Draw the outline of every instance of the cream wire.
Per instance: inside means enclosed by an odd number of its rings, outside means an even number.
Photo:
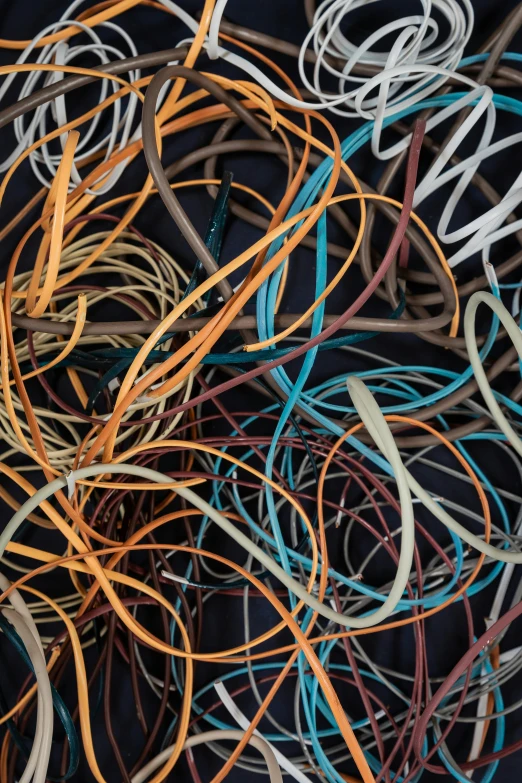
[[[466,529],[462,524],[458,522],[437,503],[405,467],[405,474],[408,485],[412,492],[433,515],[469,545],[496,561],[508,563],[522,563],[522,552],[511,552],[491,545]],[[392,434],[388,424],[379,407],[375,402],[371,393],[359,378],[349,377],[350,391],[355,387],[359,406],[358,411],[362,421],[371,433],[381,451],[386,454],[384,443],[385,432]],[[492,295],[479,291],[480,296],[488,297]],[[516,435],[512,430],[511,437],[516,439]],[[477,376],[477,383],[482,383]],[[495,297],[491,298],[499,304]],[[484,388],[480,390],[484,393]]]
[[[492,417],[517,453],[522,457],[522,444],[519,437],[507,420],[496,401],[484,371],[476,343],[475,328],[475,322],[476,312],[480,303],[485,303],[497,316],[506,330],[515,347],[520,358],[522,358],[522,335],[519,327],[504,305],[494,296],[487,292],[480,291],[473,294],[467,305],[464,318],[464,331],[470,363],[473,369],[474,375]],[[506,562],[522,563],[522,554],[519,559],[506,561]]]
[[[53,706],[49,675],[47,670],[44,656],[31,631],[22,617],[13,609],[2,609],[2,614],[14,627],[22,641],[33,666],[37,683],[37,714],[35,735],[33,744],[25,770],[19,779],[19,783],[27,783],[31,780],[35,783],[45,783],[48,769],[51,750],[53,729]]]
[[[24,600],[19,591],[15,589],[9,594],[9,601],[12,607],[2,609],[2,614],[13,626],[22,640],[33,665],[36,677],[37,695],[37,720],[34,741],[24,772],[20,779],[20,783],[27,783],[31,780],[35,783],[45,783],[51,750],[54,714],[49,675],[47,669],[42,645],[39,634],[31,614]],[[0,572],[0,587],[4,592],[12,583]]]
[[[279,766],[270,745],[261,737],[254,735],[248,739],[248,743],[262,754],[267,766],[267,772],[271,783],[283,783],[283,778]],[[245,734],[242,730],[227,729],[225,730],[212,730],[188,737],[184,743],[183,750],[189,750],[197,745],[222,740],[241,740]],[[131,783],[144,783],[151,774],[163,763],[167,760],[172,753],[172,746],[166,748],[132,777]]]

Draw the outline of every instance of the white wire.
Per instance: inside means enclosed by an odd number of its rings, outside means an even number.
[[[8,596],[11,607],[2,609],[2,614],[14,627],[21,639],[32,662],[38,687],[37,692],[37,701],[36,726],[32,748],[24,772],[17,783],[45,783],[47,776],[52,743],[53,725],[54,715],[49,675],[47,671],[44,653],[40,637],[38,631],[28,608],[19,591],[15,590]],[[4,591],[11,585],[10,581],[0,572],[0,588]]]
[[[35,783],[46,783],[52,743],[53,725],[53,709],[52,696],[49,677],[44,656],[40,651],[32,633],[20,615],[14,609],[3,609],[2,614],[14,627],[22,641],[33,666],[38,687],[37,696],[36,727],[33,748],[36,748],[34,770],[32,761],[34,753],[31,753],[24,772],[20,778],[19,783],[27,783],[31,780]]]
[[[455,71],[473,28],[473,10],[470,0],[419,0],[420,15],[402,17],[383,26],[356,46],[341,32],[340,27],[356,9],[373,7],[379,0],[326,0],[317,7],[312,27],[301,47],[298,63],[302,80],[318,100],[314,102],[301,101],[288,94],[245,57],[219,46],[219,26],[227,0],[217,0],[205,45],[211,59],[221,58],[245,72],[272,95],[297,108],[328,109],[342,115],[374,119],[371,143],[374,154],[381,160],[391,159],[410,144],[409,135],[387,149],[381,149],[381,137],[384,119],[427,98],[451,77],[470,89],[464,97],[433,114],[426,124],[428,132],[472,103],[478,101],[417,188],[413,205],[417,208],[428,195],[458,176],[458,180],[440,218],[437,234],[442,242],[450,244],[466,238],[466,244],[447,260],[453,267],[480,250],[486,260],[492,243],[519,230],[522,220],[503,226],[505,219],[522,202],[522,175],[516,175],[512,186],[498,205],[459,229],[449,232],[449,227],[461,198],[483,160],[520,142],[519,133],[491,144],[495,126],[495,113],[492,90]],[[120,50],[103,43],[95,31],[70,17],[82,1],[76,0],[56,23],[43,30],[19,57],[18,62],[26,61],[40,38],[73,23],[91,38],[91,44],[71,47],[62,42],[43,47],[36,62],[68,63],[89,50],[105,62],[111,57],[124,57]],[[107,136],[88,145],[102,117],[98,114],[92,119],[76,150],[75,163],[106,146],[105,158],[141,137],[141,123],[131,132],[137,106],[136,95],[130,94],[124,113],[118,100],[112,108],[112,126]],[[17,146],[0,166],[4,172],[37,135],[43,136],[47,131],[50,104],[36,110],[27,128],[23,116],[14,121]],[[30,155],[31,167],[41,183],[49,187],[61,159],[45,146]],[[449,160],[484,114],[486,122],[476,151],[457,166],[444,171]],[[200,24],[172,0],[159,0],[195,34]],[[127,164],[125,160],[115,167],[99,190],[99,194],[108,192],[119,179]],[[338,94],[323,93],[320,84],[322,70],[339,79]],[[66,122],[65,97],[53,100],[51,108],[57,127]],[[132,38],[112,21],[99,25],[119,34],[133,55],[138,54]],[[304,69],[304,55],[310,43],[317,57],[312,80],[308,79]],[[29,73],[19,96],[23,98],[35,89],[42,74]],[[372,65],[380,69],[374,77],[353,75],[356,64]],[[380,40],[390,35],[397,35],[388,52],[376,49]],[[447,32],[441,41],[434,12],[445,17]],[[340,71],[326,61],[326,54],[345,61]],[[79,184],[81,179],[75,164],[71,173],[71,188]],[[0,91],[0,100],[14,78],[14,74],[7,76]],[[46,76],[46,84],[63,78],[63,74],[53,73]],[[109,88],[107,80],[102,80],[99,98],[105,97]],[[139,71],[129,73],[129,82],[139,79]],[[170,87],[165,85],[160,102]]]
[[[213,683],[217,694],[221,700],[223,705],[228,711],[240,727],[245,731],[249,728],[250,722],[238,707],[229,693],[225,685],[222,681],[217,681]],[[263,739],[272,750],[280,767],[299,783],[311,783],[311,780],[282,753],[278,749],[262,736],[259,731],[255,728],[254,735]]]
[[[305,586],[296,580],[275,562],[273,558],[235,526],[216,509],[200,497],[190,488],[176,485],[176,492],[213,521],[308,606],[327,619],[344,627],[366,628],[372,626],[393,612],[403,593],[396,588],[404,578],[403,569],[414,544],[409,540],[410,529],[407,516],[403,528],[405,534],[401,549],[406,555],[400,557],[401,569],[387,599],[375,612],[365,617],[348,616],[338,612],[323,603],[312,594],[308,593]],[[66,488],[69,482],[107,474],[126,474],[157,483],[172,484],[172,480],[164,474],[146,467],[125,463],[94,463],[87,467],[68,472],[68,478],[61,476],[40,488],[20,506],[0,534],[0,557],[2,556],[8,543],[18,528],[31,512],[60,489]],[[388,437],[384,436],[390,455],[390,459],[394,459],[393,450]],[[401,489],[404,496],[407,491],[402,484]],[[406,510],[408,505],[405,497],[403,499]]]
[[[468,544],[492,559],[507,563],[522,564],[522,552],[507,551],[491,545],[469,531],[436,502],[431,496],[418,482],[405,467],[405,474],[410,490],[436,518]],[[368,411],[358,411],[365,425],[371,433],[376,443],[383,453],[388,456],[382,440],[385,432],[391,433],[387,422],[371,393],[360,379],[357,379],[361,398],[368,407]],[[475,296],[491,297],[496,303],[500,304],[496,298],[484,292],[479,292],[471,297],[468,307]],[[481,380],[476,376],[479,385],[489,407],[489,402],[484,393]],[[511,437],[517,440],[519,439],[506,421],[511,433]],[[370,400],[374,403],[373,410],[369,412]],[[519,333],[522,355],[522,337]],[[497,404],[489,389],[493,403]],[[506,322],[502,319],[505,327],[508,329]],[[522,452],[522,446],[519,441],[519,448]],[[491,413],[495,419],[495,415],[490,407]],[[485,384],[489,387],[485,378]],[[507,316],[511,318],[506,310]],[[496,423],[500,426],[498,419]]]
[[[240,730],[212,730],[188,737],[184,745],[184,750],[203,744],[225,740],[233,740],[240,741],[244,736],[244,732]],[[259,736],[255,735],[249,738],[248,743],[262,754],[266,762],[270,783],[283,783],[283,778],[272,749],[266,741]],[[131,783],[144,783],[151,774],[169,759],[172,754],[174,745],[165,749],[131,778]]]
[[[459,177],[439,221],[437,235],[441,242],[451,244],[465,238],[469,241],[447,260],[452,268],[481,250],[485,261],[489,259],[489,249],[494,242],[519,230],[522,225],[520,220],[504,226],[505,218],[522,202],[522,175],[516,170],[513,184],[498,205],[456,231],[447,232],[461,198],[482,161],[520,142],[519,133],[491,144],[496,124],[496,114],[491,89],[456,71],[473,28],[474,14],[470,0],[420,0],[422,15],[405,17],[383,26],[356,47],[340,31],[340,23],[358,8],[372,6],[380,0],[327,0],[318,6],[312,27],[301,48],[298,62],[302,81],[319,102],[301,101],[286,93],[258,68],[241,55],[230,52],[218,44],[219,25],[226,5],[225,0],[218,0],[210,25],[208,38],[204,45],[213,59],[219,57],[244,71],[273,96],[297,108],[330,110],[340,115],[374,120],[371,142],[372,150],[381,161],[393,158],[409,145],[412,136],[408,135],[387,149],[381,149],[380,141],[385,118],[411,107],[430,96],[450,78],[470,89],[463,97],[433,114],[426,123],[428,132],[477,101],[416,189],[413,207],[418,207],[426,197],[451,180]],[[444,171],[452,156],[483,116],[485,122],[476,151],[459,164]],[[171,0],[159,0],[195,33],[199,24]],[[321,69],[340,79],[338,93],[324,93],[320,87]],[[317,57],[312,80],[308,79],[304,69],[305,53],[311,42]],[[353,69],[357,63],[376,66],[382,70],[372,77],[353,75]],[[434,11],[444,16],[448,25],[447,37],[440,42],[438,24],[432,15]],[[373,48],[381,38],[396,33],[397,37],[387,53]],[[340,72],[325,60],[326,54],[346,60]],[[347,89],[348,80],[354,82],[354,89]]]
[[[36,63],[55,63],[59,65],[67,65],[86,53],[93,54],[99,58],[101,63],[108,63],[111,57],[122,59],[127,56],[119,48],[103,43],[97,31],[70,17],[82,2],[72,4],[64,13],[59,21],[50,25],[37,34],[18,58],[17,64],[28,61],[38,42],[44,37],[70,26],[75,26],[92,40],[89,44],[70,46],[66,41],[43,46],[36,59]],[[126,107],[122,111],[123,99],[116,100],[112,107],[112,121],[110,131],[101,138],[89,144],[102,119],[102,113],[98,114],[82,127],[81,136],[74,158],[75,164],[100,150],[105,149],[104,161],[117,149],[121,150],[128,144],[138,105],[137,96],[131,93],[126,99]],[[23,115],[14,121],[13,126],[17,142],[15,149],[0,164],[0,172],[7,170],[23,151],[33,144],[35,140],[47,134],[49,117],[58,128],[67,122],[65,98],[62,94],[51,102],[37,108],[28,125]],[[47,144],[30,154],[30,161],[34,174],[44,186],[49,187],[61,160],[61,154],[51,153]],[[138,51],[130,35],[114,22],[108,21],[97,26],[98,31],[106,29],[120,36],[133,57]],[[102,194],[108,192],[120,177],[128,162],[123,161],[111,172],[104,184],[95,191],[90,187],[86,192],[92,194]],[[43,72],[34,71],[27,74],[18,96],[19,100],[29,95],[37,88]],[[0,101],[18,74],[12,73],[4,79],[0,88]],[[44,84],[49,84],[63,79],[64,74],[59,72],[45,73]],[[99,103],[107,97],[109,80],[101,79]],[[82,180],[75,165],[72,170],[70,188],[77,186]],[[129,82],[140,79],[140,70],[129,72]],[[111,81],[111,88],[114,93],[120,89],[120,85]],[[63,148],[65,135],[60,138]],[[45,173],[41,170],[42,166],[46,169]]]
[[[522,358],[522,334],[517,324],[505,306],[494,296],[486,292],[479,291],[473,294],[467,305],[464,318],[464,330],[466,346],[475,377],[488,408],[493,418],[517,453],[522,457],[522,444],[518,435],[513,429],[500,408],[493,394],[482,365],[476,341],[475,328],[476,311],[481,303],[487,304],[495,313],[505,328],[515,347],[520,358]],[[521,562],[517,560],[511,562]]]
[[[327,107],[336,113],[346,116],[358,116],[354,101],[359,86],[372,78],[352,74],[356,65],[371,65],[386,71],[390,66],[389,53],[374,48],[379,41],[389,35],[398,33],[395,43],[390,49],[397,64],[420,65],[437,65],[451,72],[456,68],[473,29],[473,9],[469,0],[463,0],[464,9],[456,2],[420,0],[422,15],[404,17],[388,23],[370,35],[359,45],[354,45],[341,31],[341,24],[345,23],[349,14],[359,8],[372,6],[379,0],[325,0],[316,10],[312,26],[302,45],[298,60],[300,75],[304,85]],[[394,80],[389,93],[396,96],[404,86],[403,96],[414,94],[427,84],[430,94],[440,88],[441,81],[419,73]],[[448,22],[448,37],[439,43],[439,26],[431,15],[434,9],[442,13]],[[321,74],[322,70],[338,79],[338,91],[326,93],[321,89]],[[312,82],[308,78],[305,71],[305,55],[310,43],[316,56]],[[341,70],[326,61],[326,56],[334,57],[345,62]],[[350,90],[345,89],[348,80],[356,86]],[[340,100],[345,109],[332,102],[332,98]],[[367,104],[368,108],[375,105],[375,99]],[[372,7],[372,24],[376,15]]]

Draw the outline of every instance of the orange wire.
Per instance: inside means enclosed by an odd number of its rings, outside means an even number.
[[[377,626],[312,637],[317,612],[304,631],[295,620],[304,603],[300,601],[291,613],[263,583],[236,563],[207,551],[188,546],[138,543],[144,536],[169,522],[202,514],[195,508],[167,513],[140,528],[122,544],[105,537],[86,523],[82,514],[93,487],[133,490],[165,489],[173,486],[114,482],[100,479],[77,483],[87,488],[79,501],[76,491],[71,503],[62,492],[56,494],[65,518],[47,501],[41,504],[42,510],[67,541],[68,553],[65,558],[10,541],[7,551],[45,562],[16,581],[0,597],[0,602],[33,577],[58,566],[67,568],[83,600],[76,617],[83,615],[101,589],[126,627],[147,645],[186,660],[183,714],[174,754],[150,783],[163,781],[178,759],[188,728],[193,662],[211,661],[234,664],[289,653],[288,659],[265,697],[244,736],[211,783],[220,783],[234,766],[300,652],[304,653],[316,676],[364,783],[375,781],[330,680],[313,648],[320,642],[396,629],[424,620],[443,610],[465,592],[477,577],[485,558],[482,554],[467,581],[443,603],[427,611]],[[289,107],[273,99],[257,84],[206,74],[226,89],[235,89],[243,95],[243,106],[266,114],[272,129],[280,133],[289,161],[289,183],[285,194],[276,208],[264,200],[271,217],[268,231],[258,243],[211,277],[169,315],[141,347],[122,384],[110,421],[94,426],[83,439],[73,464],[89,465],[104,448],[104,460],[111,461],[120,420],[134,400],[145,393],[153,401],[170,392],[195,369],[264,280],[283,262],[285,267],[275,309],[281,302],[288,272],[288,257],[331,204],[357,199],[362,215],[352,253],[323,293],[297,322],[271,339],[244,347],[249,351],[275,344],[293,332],[337,286],[356,255],[364,233],[367,197],[402,206],[392,199],[362,192],[358,182],[341,157],[340,142],[331,124],[321,115],[311,111],[293,110],[304,117],[304,130],[278,111]],[[69,131],[62,159],[43,205],[41,217],[25,233],[13,254],[0,303],[0,331],[2,356],[2,381],[9,419],[29,456],[41,467],[48,481],[60,471],[51,466],[37,419],[23,382],[61,362],[79,342],[85,318],[85,297],[80,295],[74,332],[64,349],[48,364],[23,376],[18,365],[11,321],[12,300],[25,300],[26,312],[35,318],[54,308],[53,294],[85,272],[129,225],[154,190],[149,174],[139,192],[114,199],[103,207],[133,201],[112,232],[75,269],[60,276],[60,253],[82,229],[81,222],[63,237],[64,225],[87,210],[95,197],[84,192],[103,182],[118,163],[132,161],[143,149],[139,139],[97,165],[69,195],[68,189],[79,133],[74,129],[132,91],[142,100],[140,89],[151,81],[148,76],[131,85],[123,79],[87,69],[30,64],[0,67],[0,73],[47,71],[88,74],[118,82],[122,87],[97,107],[34,143],[13,165],[1,182],[0,199],[21,161],[45,143]],[[121,559],[131,551],[166,549],[208,557],[233,569],[257,588],[279,613],[280,622],[260,636],[238,647],[210,654],[191,651],[185,629],[169,602],[152,588],[116,570]],[[253,258],[253,263],[242,285],[214,318],[171,356],[134,384],[148,353],[177,317],[218,281]],[[328,469],[345,440],[363,427],[358,423],[341,436],[326,455],[318,481],[318,544],[301,505],[261,473],[217,449],[189,441],[153,441],[130,448],[113,461],[118,462],[142,452],[168,444],[188,451],[188,472],[198,449],[236,463],[271,485],[298,511],[307,526],[314,556],[307,591],[312,592],[321,558],[318,595],[324,601],[328,576],[328,556],[323,507],[324,486]],[[158,153],[164,137],[230,116],[228,107],[218,104],[176,117],[208,94],[202,89],[181,98],[185,80],[177,77],[156,118]],[[174,615],[182,631],[185,648],[179,651],[154,636],[131,616],[114,588],[114,582],[145,593]],[[304,179],[312,145],[333,158],[332,173],[316,204],[290,221],[282,222]],[[431,426],[404,416],[385,416],[386,420],[420,427],[438,438],[450,451],[475,485],[483,510],[486,542],[490,541],[491,523],[488,501],[476,475],[457,449]],[[108,0],[77,16],[91,28],[141,3],[173,13],[152,0]],[[13,290],[18,259],[30,238],[41,227],[43,234],[27,290]],[[216,0],[205,0],[202,18],[184,64],[193,67],[203,45]],[[269,58],[230,36],[221,36],[267,64],[299,99],[301,94],[287,75]],[[275,636],[287,627],[297,642],[266,651],[239,655]],[[19,424],[9,389],[13,384],[17,389],[35,449],[28,441]],[[266,264],[266,254],[272,240],[302,220],[302,224]],[[293,177],[293,151],[284,129],[304,140],[304,153]],[[456,335],[459,317],[459,302],[454,278],[441,251],[438,259],[451,280],[456,302],[450,335]],[[72,25],[40,40],[37,47],[69,39],[81,31]],[[334,195],[342,168],[349,176],[356,192],[345,196]],[[10,738],[6,733],[0,753],[0,779],[7,779]],[[41,190],[0,235],[7,235],[47,192]],[[332,148],[312,137],[312,118],[330,132]],[[91,770],[100,783],[103,779],[86,733],[87,754]],[[36,689],[34,685],[0,722],[16,714],[30,701]],[[30,42],[0,39],[0,49],[24,49]],[[152,391],[149,386],[186,360],[185,365]],[[79,679],[79,699],[88,711],[87,685]],[[30,495],[35,489],[21,475],[16,482]],[[87,591],[78,579],[82,572],[94,578]],[[162,510],[175,498],[175,487],[156,508]],[[75,642],[76,672],[82,672],[81,650]],[[84,407],[87,395],[79,381],[74,387]],[[439,247],[420,219],[412,216],[435,247]],[[497,647],[490,653],[494,669],[500,665]],[[13,481],[17,473],[0,464],[0,470]],[[235,185],[263,202],[264,198],[248,187]],[[201,180],[179,183],[175,187],[216,182]],[[184,487],[203,480],[191,479],[173,484]],[[362,783],[359,779],[341,774],[346,783]],[[25,588],[52,604],[53,600],[31,588]],[[246,524],[236,513],[223,513],[227,517]],[[59,653],[54,650],[48,665],[51,669]],[[93,552],[93,540],[107,547]],[[98,560],[104,555],[112,555],[104,566]],[[61,609],[58,614],[70,629],[69,622]],[[88,731],[81,710],[82,734]],[[495,704],[490,693],[488,715]],[[484,723],[483,744],[490,724]],[[8,357],[14,379],[9,378]]]

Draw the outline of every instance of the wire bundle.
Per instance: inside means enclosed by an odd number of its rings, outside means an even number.
[[[522,114],[516,38],[522,19],[522,5],[515,8],[477,54],[468,54],[475,16],[468,0],[423,2],[417,15],[399,15],[360,39],[361,14],[374,14],[373,4],[346,2],[304,3],[310,30],[300,47],[227,21],[223,0],[204,0],[197,19],[171,0],[118,0],[92,5],[76,0],[30,40],[0,39],[12,62],[0,67],[0,127],[9,134],[1,166],[0,202],[7,207],[28,173],[32,192],[0,233],[8,248],[0,303],[1,563],[0,650],[6,663],[0,685],[0,781],[90,780],[135,783],[262,776],[271,780],[384,783],[442,779],[488,783],[505,775],[502,760],[521,750],[518,688],[522,647],[513,636],[522,607],[516,566],[522,563],[521,376],[519,170],[503,195],[490,180],[490,158],[511,161],[521,135],[504,131]],[[131,34],[145,13],[179,41],[175,48],[143,51]],[[293,56],[298,83],[265,50]],[[440,649],[439,630],[455,647]]]

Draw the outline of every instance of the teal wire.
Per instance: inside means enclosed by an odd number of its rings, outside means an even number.
[[[69,762],[67,771],[64,776],[56,778],[48,777],[50,781],[60,781],[67,780],[75,774],[78,768],[80,756],[80,745],[77,733],[71,716],[62,698],[51,682],[52,699],[54,708],[64,728],[69,747]],[[34,673],[34,667],[23,642],[15,629],[4,617],[0,615],[0,627],[7,638],[13,646],[28,668]],[[12,721],[7,721],[13,725],[10,728],[12,734],[17,725]],[[16,728],[18,736],[22,736]],[[25,750],[25,746],[23,746],[23,753]]]

